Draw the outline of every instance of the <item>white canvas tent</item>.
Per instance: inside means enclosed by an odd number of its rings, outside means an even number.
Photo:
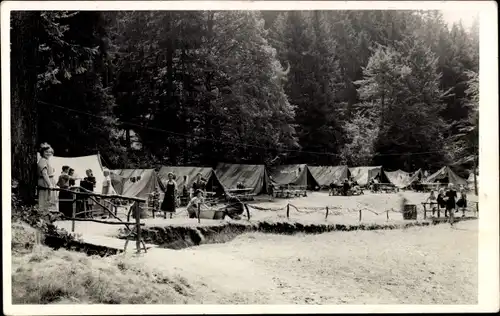
[[[102,193],[102,186],[104,179],[103,169],[99,153],[95,155],[76,157],[61,157],[53,156],[50,160],[52,167],[55,168],[55,173],[56,181],[60,174],[64,165],[67,165],[75,170],[74,175],[77,179],[78,178],[82,179],[86,177],[86,170],[91,169],[96,180],[96,186],[93,191],[96,193]],[[77,180],[75,185],[79,186],[80,182],[81,181]],[[37,162],[40,158],[40,155],[37,153]]]
[[[351,175],[357,183],[361,186],[366,186],[369,182],[370,180],[374,178],[378,175],[382,176],[382,166],[363,166],[359,167],[355,167],[349,168],[350,173]]]

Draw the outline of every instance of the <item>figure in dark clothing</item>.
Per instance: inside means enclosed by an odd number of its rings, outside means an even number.
[[[59,212],[63,213],[64,216],[68,217],[72,217],[72,201],[70,201],[73,197],[71,192],[65,191],[59,191]],[[68,166],[63,166],[61,174],[58,179],[57,186],[62,189],[68,190],[70,186],[70,177],[68,173],[71,167]]]
[[[93,173],[91,169],[87,169],[86,172],[87,177],[86,177],[80,182],[80,186],[85,189],[93,192],[96,185],[96,179],[93,175]]]
[[[441,208],[445,208],[446,206],[445,195],[443,189],[440,189],[438,194],[437,199],[438,207]]]
[[[69,185],[70,187],[75,186],[76,180],[75,182],[74,173],[74,169],[72,168],[70,168],[68,172],[69,178],[70,176],[69,181]]]
[[[166,217],[166,213],[171,213],[169,214],[171,219],[176,210],[176,203],[177,187],[177,183],[175,182],[173,173],[169,173],[168,176],[168,180],[166,184],[166,188],[164,198],[161,206],[161,210],[165,213],[165,219]]]
[[[224,208],[224,209],[229,217],[233,219],[238,219],[238,221],[241,217],[240,216],[244,211],[244,206],[242,202],[235,196],[229,196],[228,201],[229,205]]]
[[[267,192],[269,196],[269,197],[271,201],[274,197],[274,185],[270,183],[269,183],[267,188]]]
[[[453,227],[454,215],[454,211],[456,208],[456,203],[457,193],[454,189],[452,184],[450,183],[448,186],[448,190],[445,195],[446,199],[446,205],[445,216],[449,215],[450,221],[450,223]]]
[[[328,188],[329,186],[329,196],[333,196],[334,194],[335,188],[335,184],[333,181],[329,184]]]
[[[346,196],[347,196],[350,188],[349,182],[347,178],[346,178],[343,183],[343,195]]]

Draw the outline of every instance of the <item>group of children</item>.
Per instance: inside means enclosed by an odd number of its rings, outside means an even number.
[[[450,217],[450,222],[453,226],[453,221],[454,213],[458,212],[460,208],[467,208],[467,197],[465,188],[461,185],[457,193],[454,186],[452,183],[449,183],[446,192],[443,188],[439,188],[437,197],[434,190],[430,192],[430,194],[426,201],[427,203],[435,204],[437,208],[441,208],[445,209],[445,217]],[[434,215],[437,209],[434,206],[432,209],[432,214]]]
[[[179,193],[179,189],[174,174],[170,172],[167,176],[167,180],[165,184],[165,194],[162,202],[160,204],[160,194],[157,189],[151,196],[152,201],[151,205],[154,209],[158,209],[158,208],[166,214],[169,213],[171,219],[176,211],[177,206],[180,204],[178,200],[190,200],[187,204],[188,212],[190,217],[195,216],[194,209],[198,210],[198,205],[202,206],[205,205],[204,195],[206,186],[206,180],[202,178],[202,173],[198,173],[196,179],[192,185],[192,194],[188,186],[188,176],[183,176],[183,185]]]
[[[65,165],[62,169],[61,173],[56,184],[60,189],[71,190],[75,185],[76,180],[80,180],[80,186],[84,189],[93,192],[96,184],[96,180],[91,169],[86,170],[86,177],[82,179],[74,176],[74,169],[69,166]],[[59,212],[63,213],[64,216],[68,217],[72,217],[73,207],[73,192],[65,191],[59,191]],[[91,199],[77,195],[76,207],[78,212],[89,211],[94,207]]]

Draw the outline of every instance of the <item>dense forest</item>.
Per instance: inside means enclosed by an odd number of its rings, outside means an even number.
[[[100,153],[110,168],[155,167],[162,165],[213,165],[218,162],[267,164],[304,163],[312,165],[382,165],[387,169],[412,171],[418,168],[434,171],[445,164],[455,164],[462,175],[473,167],[478,151],[478,101],[479,21],[467,30],[460,24],[448,25],[438,11],[245,11],[43,12],[13,12],[11,19],[12,67],[12,144],[13,178],[24,179],[34,178],[35,152],[40,142],[48,142],[54,147],[56,156],[76,156]]]

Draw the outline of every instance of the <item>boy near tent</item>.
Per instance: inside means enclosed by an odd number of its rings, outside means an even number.
[[[334,196],[335,194],[334,195],[336,185],[335,184],[333,181],[329,184],[329,196]]]
[[[457,208],[456,212],[460,211],[458,209],[459,207],[462,208],[463,215],[462,215],[464,218],[465,214],[465,209],[467,206],[467,196],[466,191],[463,185],[461,185],[460,188],[460,197],[457,201],[456,204]]]

